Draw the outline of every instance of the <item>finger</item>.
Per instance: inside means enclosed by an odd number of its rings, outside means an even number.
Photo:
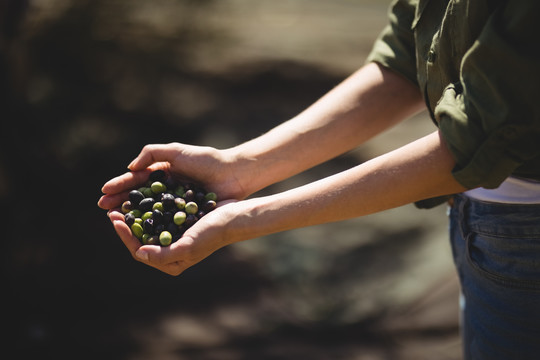
[[[146,246],[138,249],[136,256],[141,259],[147,261],[152,264],[158,266],[170,264],[175,264],[178,266],[188,267],[189,260],[192,250],[193,240],[189,237],[183,236],[181,239],[167,247],[151,246]]]
[[[157,162],[166,162],[171,163],[178,155],[179,151],[178,147],[172,144],[153,144],[145,146],[137,157],[128,165],[128,169],[133,171],[142,170],[148,167]]]
[[[151,170],[144,170],[146,171],[129,172],[125,173],[110,180],[105,183],[102,188],[102,192],[105,194],[114,194],[130,190],[137,187],[146,181]]]
[[[178,256],[172,245],[167,247],[156,246],[152,245],[148,245],[146,246],[142,246],[135,252],[135,256],[138,260],[170,275],[174,275],[175,276],[180,274],[189,267],[186,261],[177,259]]]
[[[124,222],[122,213],[115,211],[110,212],[109,217],[113,224],[115,230],[122,241],[127,248],[134,257],[136,252],[141,246],[140,241],[134,236],[132,234],[131,230],[128,225]]]
[[[107,209],[106,210],[115,208],[121,206],[121,205],[128,197],[128,191],[120,193],[111,195],[103,195],[98,201],[98,206],[103,209]]]

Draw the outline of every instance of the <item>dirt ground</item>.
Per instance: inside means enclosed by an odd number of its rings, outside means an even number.
[[[144,144],[177,141],[223,148],[250,139],[298,113],[363,64],[374,39],[385,24],[388,1],[364,0],[222,0],[94,1],[46,0],[25,2],[7,1],[2,5],[1,78],[0,197],[6,237],[2,260],[7,306],[3,308],[4,347],[14,351],[13,359],[76,359],[161,360],[178,359],[201,360],[301,359],[386,360],[460,360],[458,313],[458,286],[447,241],[446,206],[420,211],[411,205],[353,220],[281,233],[224,248],[178,277],[167,276],[134,261],[116,237],[103,211],[96,207],[102,183],[121,173]],[[419,114],[353,151],[258,193],[254,196],[285,190],[348,168],[435,130],[426,114]]]

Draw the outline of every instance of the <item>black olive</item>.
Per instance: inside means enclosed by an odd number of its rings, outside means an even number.
[[[129,194],[129,200],[134,208],[138,208],[139,203],[145,198],[143,194],[140,191],[136,190],[131,190]]]
[[[202,211],[203,210],[207,213],[213,210],[217,207],[217,203],[213,200],[207,200],[207,201],[203,203],[202,207]]]
[[[135,217],[132,213],[128,213],[124,215],[124,220],[128,226],[131,226],[135,221]]]
[[[152,218],[154,221],[154,223],[155,225],[163,223],[163,216],[164,218],[163,212],[160,212],[162,211],[155,209],[157,210],[153,210],[152,214]]]
[[[156,170],[149,174],[149,181],[153,182],[160,181],[158,182],[163,182],[167,179],[167,175],[165,171],[163,170]]]
[[[152,218],[144,220],[143,224],[143,228],[145,233],[152,234],[154,231],[154,222]]]
[[[173,223],[175,222],[172,222],[167,225],[165,230],[169,232],[173,235],[177,233],[178,231],[178,226]]]
[[[205,198],[205,192],[199,191],[195,193],[195,201],[198,202],[202,202]]]
[[[193,190],[190,189],[186,191],[183,197],[187,203],[188,202],[193,201],[195,197],[195,194]]]
[[[141,210],[143,212],[151,211],[153,206],[156,201],[153,198],[149,197],[150,198],[145,198],[139,202],[139,210]]]
[[[165,226],[163,224],[159,224],[155,226],[154,227],[154,234],[157,235],[158,235],[165,230]]]
[[[163,205],[163,207],[165,211],[169,211],[176,207],[174,195],[168,193],[164,193],[161,197],[161,201]]]
[[[196,223],[198,219],[195,215],[191,214],[188,214],[185,221],[183,225],[187,228],[191,227],[192,225]]]
[[[163,213],[163,223],[166,224],[173,222],[174,214],[175,213],[167,211]]]

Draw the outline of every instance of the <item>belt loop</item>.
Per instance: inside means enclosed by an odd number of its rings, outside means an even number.
[[[470,202],[468,197],[464,195],[459,195],[458,211],[459,217],[459,227],[461,234],[461,236],[464,240],[469,233],[468,228],[467,220],[468,218],[468,208],[467,206]]]

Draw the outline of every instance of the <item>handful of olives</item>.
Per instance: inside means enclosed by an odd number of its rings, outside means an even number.
[[[193,184],[178,182],[162,170],[157,170],[150,173],[147,183],[138,189],[130,191],[128,200],[123,203],[121,209],[126,223],[131,229],[133,235],[140,240],[143,245],[152,245],[167,246],[181,238],[185,231],[205,215],[216,208],[217,195]]]

